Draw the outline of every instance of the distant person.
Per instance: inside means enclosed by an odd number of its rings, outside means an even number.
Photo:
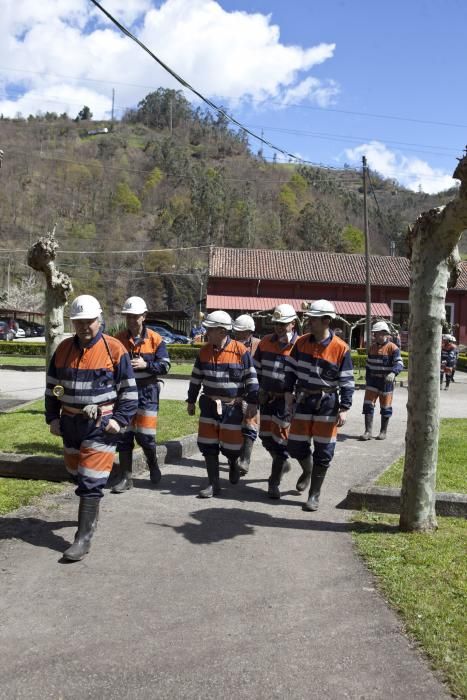
[[[242,427],[243,443],[238,462],[238,465],[242,476],[247,474],[249,470],[253,447],[258,435],[258,418],[256,414],[254,417],[248,418],[244,417]],[[233,321],[233,335],[236,340],[241,342],[248,350],[253,357],[260,340],[254,336],[255,324],[253,317],[248,314],[242,314]],[[243,407],[246,411],[246,402]]]
[[[190,334],[190,338],[192,341],[192,343],[198,343],[202,342],[205,335],[205,330],[202,325],[198,326],[193,326],[191,329]]]
[[[198,446],[205,460],[209,484],[198,493],[202,499],[220,495],[219,462],[219,453],[225,454],[229,463],[229,479],[232,484],[238,483],[240,476],[238,459],[243,442],[241,428],[244,416],[249,419],[256,415],[258,408],[258,386],[256,373],[250,353],[242,343],[231,339],[232,320],[229,314],[219,309],[207,315],[203,322],[207,332],[207,343],[200,349],[192,370],[187,399],[187,413],[194,416],[199,391],[203,389],[199,402],[200,414],[198,432]],[[242,406],[244,401],[248,404],[245,415]]]
[[[147,304],[141,297],[132,296],[125,301],[121,312],[126,320],[126,330],[119,333],[117,337],[129,353],[138,391],[138,408],[129,428],[118,441],[117,449],[119,454],[120,471],[119,469],[120,481],[112,487],[112,493],[121,493],[132,487],[132,461],[135,442],[142,447],[150,474],[150,481],[157,485],[162,479],[157,457],[156,440],[160,390],[159,377],[167,374],[171,365],[166,345],[161,335],[146,326]]]
[[[442,337],[440,370],[440,387],[442,388],[444,378],[445,386],[445,390],[448,390],[452,379],[452,373],[456,363],[455,344],[452,343],[450,334],[443,334]]]
[[[264,447],[272,457],[271,473],[268,482],[268,496],[272,499],[280,499],[280,485],[283,475],[291,469],[287,447],[291,418],[291,412],[285,401],[285,370],[286,358],[290,354],[298,336],[296,331],[297,315],[294,308],[288,304],[280,304],[273,310],[272,319],[274,332],[261,339],[254,355],[254,363],[257,371],[260,390],[259,394],[260,408],[260,438]]]
[[[376,439],[385,440],[388,425],[392,412],[392,404],[395,378],[403,368],[403,363],[398,346],[390,340],[390,330],[385,321],[378,321],[373,325],[372,330],[374,341],[369,348],[366,365],[366,383],[363,410],[365,425],[365,430],[359,440],[366,441],[372,439],[372,433],[375,405],[378,398],[380,403],[381,423],[380,432]]]
[[[48,368],[45,398],[45,417],[51,433],[63,437],[65,467],[77,484],[76,494],[80,499],[78,515],[78,527],[73,544],[63,553],[64,558],[71,561],[79,561],[89,552],[92,537],[97,525],[100,499],[112,468],[118,434],[130,424],[138,406],[136,384],[129,356],[122,344],[116,339],[103,334],[100,329],[102,309],[97,299],[89,295],[80,295],[71,303],[70,316],[76,335],[62,341],[53,355]]]
[[[343,330],[339,328],[332,329],[335,336],[344,340],[344,334]]]
[[[451,334],[450,339],[454,347],[453,349],[454,355],[454,364],[452,369],[451,378],[451,382],[455,383],[455,379],[454,379],[456,371],[458,359],[460,353],[456,338],[455,336]]]

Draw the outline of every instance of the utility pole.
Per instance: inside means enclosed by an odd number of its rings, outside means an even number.
[[[371,342],[371,295],[370,272],[370,257],[369,238],[368,219],[367,196],[367,164],[366,157],[362,156],[362,161],[363,187],[364,203],[364,223],[365,245],[365,269],[366,291],[366,348],[368,353]]]
[[[169,120],[170,136],[172,136],[173,128],[173,122],[172,99],[170,99],[169,102]]]
[[[112,100],[111,117],[111,121],[113,124],[114,120],[114,114],[115,96],[115,90],[116,89],[112,88]]]

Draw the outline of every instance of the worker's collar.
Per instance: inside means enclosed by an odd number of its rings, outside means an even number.
[[[314,335],[310,333],[309,337],[309,341],[312,343],[316,343],[321,345],[325,347],[327,347],[333,338],[334,337],[334,333],[330,330],[329,331],[329,336],[322,340],[317,340]]]
[[[84,349],[88,349],[94,346],[101,339],[103,334],[102,333],[102,332],[100,328],[98,332],[96,335],[90,342],[85,345],[82,345],[77,335],[74,336],[74,342],[79,349],[82,350]]]
[[[288,345],[293,344],[295,343],[298,337],[298,334],[295,329],[292,333],[291,339],[289,340],[283,340],[284,336],[280,336],[276,333],[273,333],[273,341],[278,342],[284,346]]]
[[[147,334],[147,329],[145,324],[143,324],[142,331],[140,336],[136,336],[137,337],[141,339],[142,339],[146,338]],[[129,341],[130,340],[134,342],[135,341],[135,335],[134,337],[129,329],[128,331],[127,329]]]
[[[231,341],[231,338],[228,334],[221,345],[222,346],[219,346],[212,344],[213,349],[217,352],[219,352],[225,348]]]

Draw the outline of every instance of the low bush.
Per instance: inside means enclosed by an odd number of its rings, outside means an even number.
[[[4,341],[0,342],[0,355],[15,355],[36,356],[45,357],[46,353],[46,346],[44,342],[32,342]]]

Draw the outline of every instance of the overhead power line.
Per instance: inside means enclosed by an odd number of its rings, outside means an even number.
[[[192,86],[152,52],[148,47],[135,36],[131,32],[106,10],[102,6],[97,0],[90,0],[113,24],[119,28],[121,32],[127,36],[135,42],[178,82],[184,87],[189,90],[205,103],[219,114],[223,116],[230,122],[255,139],[274,150],[302,163],[310,162],[272,143],[249,129],[219,106],[206,97]]]

